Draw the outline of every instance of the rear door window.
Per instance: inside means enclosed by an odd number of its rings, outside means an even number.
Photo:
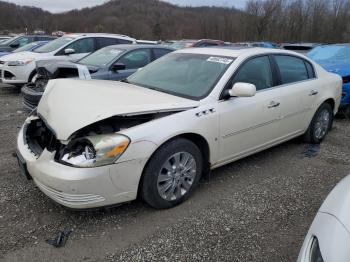
[[[306,61],[304,61],[307,69],[309,78],[315,78],[316,76],[315,77],[315,72],[313,66],[311,65],[312,64]]]
[[[139,49],[141,50],[137,50],[131,51],[123,56],[122,58],[118,60],[118,64],[119,63],[125,64],[127,70],[128,69],[136,69],[141,68],[145,66],[149,63],[151,62],[151,56],[150,49]]]
[[[83,38],[72,43],[65,48],[66,49],[74,49],[76,54],[83,53],[90,53],[94,51],[95,47],[94,38]]]
[[[280,72],[281,80],[281,84],[287,84],[302,81],[309,79],[309,76],[308,71],[303,59],[288,55],[275,55],[275,59]]]
[[[129,40],[121,39],[117,39],[119,44],[132,44],[133,42]]]

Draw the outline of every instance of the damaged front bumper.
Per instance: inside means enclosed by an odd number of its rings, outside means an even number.
[[[26,132],[26,125],[21,129],[17,139],[19,162],[22,172],[33,178],[34,182],[43,193],[58,203],[67,207],[75,209],[86,209],[112,205],[130,201],[136,199],[137,195],[139,181],[142,173],[143,168],[146,164],[147,158],[138,158],[106,166],[91,168],[78,168],[64,165],[55,161],[55,151],[51,152],[45,148],[40,154],[31,149],[31,145],[27,143],[24,132]]]

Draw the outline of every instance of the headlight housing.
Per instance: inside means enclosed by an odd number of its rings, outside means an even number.
[[[324,262],[321,252],[318,240],[315,236],[311,245],[310,256],[310,262]]]
[[[112,164],[125,152],[130,143],[130,139],[124,135],[118,134],[111,134],[107,135],[101,135],[86,137],[78,139],[73,140],[64,148],[59,157],[59,161],[64,164],[77,167],[88,168],[102,166]]]
[[[32,62],[33,61],[35,60],[33,59],[29,59],[25,60],[11,61],[7,62],[8,67],[9,66],[24,66]]]

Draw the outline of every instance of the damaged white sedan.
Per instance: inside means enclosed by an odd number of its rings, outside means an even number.
[[[309,142],[320,143],[331,128],[333,116],[338,110],[341,97],[341,78],[324,70],[306,57],[289,51],[252,48],[247,49],[202,48],[182,50],[169,54],[145,67],[123,82],[67,80],[51,80],[37,109],[25,122],[18,136],[18,161],[23,174],[32,179],[44,193],[55,201],[70,208],[81,209],[112,205],[133,200],[140,196],[154,208],[169,208],[181,203],[190,196],[198,184],[201,175],[215,168],[301,135]]]

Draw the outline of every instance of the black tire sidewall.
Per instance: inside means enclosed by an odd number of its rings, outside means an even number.
[[[141,188],[141,193],[143,200],[153,207],[157,209],[161,209],[170,208],[175,206],[183,202],[190,197],[193,192],[197,186],[199,182],[202,173],[203,167],[203,159],[202,154],[198,147],[192,142],[186,139],[182,138],[178,138],[168,142],[159,148],[154,154],[151,158],[146,167],[144,171]],[[189,191],[183,196],[179,199],[172,201],[168,201],[164,199],[159,195],[157,185],[158,176],[160,169],[164,162],[168,160],[170,156],[179,152],[186,152],[191,154],[194,158],[196,162],[197,173],[194,181]]]

